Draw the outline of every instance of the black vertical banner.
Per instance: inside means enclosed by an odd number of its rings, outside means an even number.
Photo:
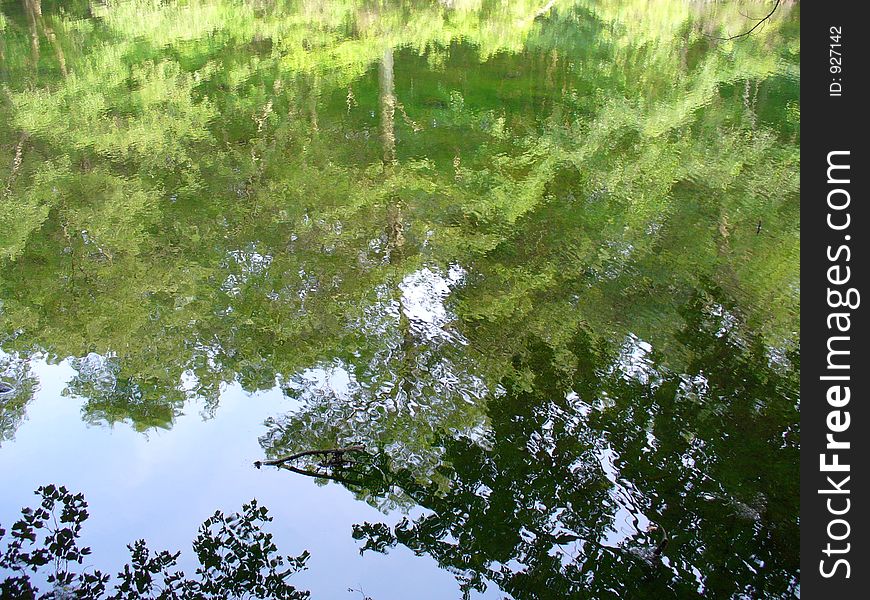
[[[859,15],[864,3],[843,1],[811,2],[802,5],[801,110],[801,481],[801,590],[803,598],[867,598],[870,579],[870,560],[867,521],[870,472],[867,467],[870,450],[870,416],[867,393],[870,365],[867,361],[867,290],[865,279],[870,256],[867,251],[870,216],[867,209],[867,183],[870,173],[867,157],[867,111],[869,98],[864,83],[870,58],[867,53],[868,34],[864,20]]]

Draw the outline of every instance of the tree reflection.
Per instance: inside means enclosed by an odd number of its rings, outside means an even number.
[[[706,276],[723,288],[776,347],[796,332],[797,284],[796,136],[799,131],[798,85],[775,74],[781,65],[797,65],[793,41],[797,8],[784,5],[764,30],[732,48],[713,45],[703,33],[738,28],[745,18],[730,6],[644,5],[645,19],[633,3],[519,2],[497,7],[475,3],[340,3],[331,12],[304,5],[252,6],[213,1],[182,5],[133,2],[94,7],[99,17],[90,29],[65,26],[86,7],[65,13],[29,1],[3,18],[7,81],[1,105],[0,147],[10,168],[0,214],[0,323],[9,351],[43,351],[52,359],[114,356],[120,397],[95,401],[92,421],[141,420],[140,428],[171,426],[179,404],[196,395],[215,407],[222,383],[237,382],[252,392],[337,361],[350,371],[360,370],[354,354],[377,355],[352,328],[383,304],[398,301],[398,285],[428,270],[443,274],[458,266],[468,274],[450,295],[461,339],[482,350],[470,372],[496,385],[514,348],[509,333],[516,326],[552,341],[585,320],[600,334],[669,337],[680,320],[673,307]],[[29,65],[31,21],[55,35],[71,78]],[[82,379],[69,393],[99,391]]]
[[[385,552],[398,543],[433,558],[456,575],[465,590],[482,589],[490,582],[515,598],[580,597],[797,597],[798,493],[797,375],[788,364],[797,354],[772,358],[756,340],[745,340],[728,328],[727,319],[700,295],[682,308],[688,324],[681,337],[693,356],[688,371],[677,373],[663,365],[648,344],[630,337],[620,352],[609,352],[582,331],[570,343],[574,358],[567,360],[541,341],[530,341],[514,361],[515,373],[502,381],[504,393],[487,401],[489,429],[485,438],[443,437],[443,464],[438,468],[439,484],[410,469],[395,469],[383,455],[356,466],[366,493],[384,497],[399,493],[426,510],[422,516],[406,517],[394,528],[381,523],[363,523],[354,527],[354,537],[364,542],[361,551]],[[654,552],[664,534],[670,538],[660,557]]]
[[[482,403],[488,389],[481,377],[474,374],[474,357],[463,351],[465,342],[450,327],[454,317],[442,304],[451,287],[461,283],[461,272],[440,274],[427,269],[411,275],[395,287],[399,294],[397,299],[390,288],[383,289],[384,301],[369,308],[363,320],[356,324],[362,350],[345,362],[335,362],[307,370],[286,383],[286,392],[302,403],[299,411],[267,421],[269,431],[259,440],[271,457],[297,450],[363,444],[369,450],[380,449],[390,456],[396,466],[413,467],[417,473],[433,473],[440,460],[435,440],[443,432],[471,432],[483,426]]]
[[[251,3],[199,0],[183,3],[130,2],[71,6],[68,13],[28,0],[2,6],[0,141],[3,195],[0,212],[0,333],[16,395],[2,398],[2,440],[11,438],[34,388],[20,366],[34,356],[68,361],[76,373],[65,392],[82,398],[87,422],[170,428],[190,397],[216,408],[222,386],[232,382],[249,392],[281,386],[299,408],[271,419],[260,441],[267,456],[363,444],[370,453],[349,464],[303,465],[300,470],[333,478],[379,508],[420,505],[432,511],[393,528],[371,523],[357,528],[366,548],[383,550],[398,543],[433,556],[472,589],[493,581],[510,595],[668,596],[795,594],[799,209],[799,6],[784,2],[765,26],[737,43],[712,40],[745,28],[739,4],[575,0]],[[665,531],[671,542],[658,557],[653,551]]]
[[[0,351],[0,444],[13,439],[16,431],[26,417],[27,404],[32,400],[33,392],[37,384],[36,378],[30,370],[30,357],[14,353],[10,354]]]

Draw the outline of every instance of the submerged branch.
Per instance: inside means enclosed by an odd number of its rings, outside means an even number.
[[[254,466],[258,468],[262,466],[281,466],[285,463],[302,457],[316,455],[326,455],[333,454],[340,455],[349,452],[365,451],[364,445],[354,445],[346,447],[330,449],[316,450],[308,450],[288,455],[275,459],[263,461],[255,461]]]
[[[780,4],[781,0],[776,0],[776,1],[771,11],[766,16],[761,19],[751,28],[745,32],[733,36],[727,37],[707,36],[713,39],[727,41],[739,38],[750,34],[761,25],[767,21],[775,12]]]

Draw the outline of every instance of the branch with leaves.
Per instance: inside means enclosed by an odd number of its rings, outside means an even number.
[[[201,525],[192,546],[200,564],[195,578],[186,578],[183,572],[174,570],[181,552],[152,552],[142,538],[128,546],[132,560],[118,573],[113,593],[107,595],[111,577],[100,571],[77,568],[91,552],[90,548],[77,545],[83,523],[88,517],[87,504],[82,494],[72,494],[64,486],[46,485],[34,492],[42,499],[39,508],[22,508],[22,518],[11,527],[9,540],[0,552],[0,568],[10,573],[0,584],[0,598],[77,598],[83,600],[140,600],[149,599],[174,600],[213,600],[250,597],[279,600],[306,600],[310,592],[298,590],[286,581],[293,574],[305,569],[309,555],[307,551],[296,557],[279,555],[271,533],[263,531],[262,526],[272,520],[266,509],[253,500],[243,506],[242,512],[227,516],[218,510]],[[52,588],[43,594],[31,578],[32,573]],[[0,526],[0,541],[8,533]]]

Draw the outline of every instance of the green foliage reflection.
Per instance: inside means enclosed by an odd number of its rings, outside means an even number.
[[[68,359],[76,372],[65,393],[84,398],[84,418],[93,423],[131,422],[136,429],[169,428],[192,397],[217,407],[222,386],[233,382],[250,392],[281,386],[300,408],[271,418],[260,441],[270,457],[306,449],[365,444],[378,467],[345,485],[379,508],[428,505],[436,514],[392,531],[363,529],[371,549],[402,543],[458,573],[470,590],[491,581],[518,598],[553,591],[654,589],[664,597],[701,594],[787,596],[795,593],[797,394],[799,311],[799,5],[787,2],[753,35],[724,43],[763,2],[708,3],[619,1],[283,1],[201,0],[58,4],[26,0],[3,3],[0,32],[0,342],[12,361]],[[31,389],[22,370],[4,367],[17,392],[2,401],[2,439],[9,439],[22,420]],[[664,527],[672,538],[664,570],[631,552],[648,546],[641,516]],[[620,542],[606,543],[626,514],[638,520]],[[633,487],[616,490],[615,471]]]

